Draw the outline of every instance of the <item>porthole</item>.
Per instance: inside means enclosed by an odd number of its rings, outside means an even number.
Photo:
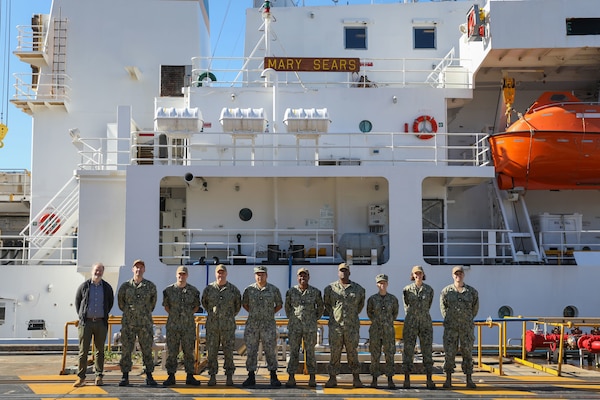
[[[570,306],[566,306],[563,310],[563,316],[567,318],[573,318],[578,316],[578,308],[572,305],[568,305]]]
[[[359,128],[361,132],[366,133],[371,132],[372,128],[372,124],[370,121],[366,120],[362,120],[359,124]]]
[[[512,317],[513,315],[513,310],[510,306],[506,305],[502,305],[498,310],[498,316],[501,320],[502,319],[506,317]]]
[[[253,214],[251,209],[247,208],[242,208],[239,212],[239,218],[243,221],[248,221],[252,218]]]

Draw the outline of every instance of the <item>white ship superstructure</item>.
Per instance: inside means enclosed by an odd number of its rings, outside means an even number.
[[[6,323],[0,327],[2,337],[23,337],[31,334],[23,324],[8,321],[45,320],[46,336],[60,336],[65,322],[74,319],[73,292],[94,261],[103,261],[115,286],[129,277],[132,260],[145,259],[148,277],[161,288],[173,281],[177,265],[190,264],[190,279],[200,288],[213,278],[215,262],[231,264],[229,279],[241,288],[252,282],[252,265],[267,265],[270,281],[284,291],[295,281],[295,270],[302,265],[311,269],[311,284],[321,288],[335,279],[338,262],[352,262],[351,277],[374,294],[374,277],[381,272],[390,275],[390,292],[398,294],[408,281],[411,266],[424,265],[428,283],[438,292],[451,281],[451,268],[458,264],[466,266],[466,281],[480,291],[480,319],[508,314],[531,316],[597,316],[596,306],[588,298],[600,276],[600,217],[597,190],[498,190],[486,136],[504,129],[508,121],[502,88],[503,78],[515,78],[516,94],[512,109],[523,112],[544,90],[572,90],[586,101],[597,101],[600,76],[600,34],[592,28],[600,13],[594,0],[444,2],[317,6],[262,2],[246,12],[246,56],[238,61],[208,58],[208,10],[205,1],[121,1],[54,0],[50,15],[41,15],[30,31],[34,40],[16,50],[21,59],[39,68],[37,76],[19,78],[13,103],[34,117],[31,205],[31,225],[25,230],[23,255],[4,263],[1,287],[6,307]],[[436,303],[431,315],[441,319]]]

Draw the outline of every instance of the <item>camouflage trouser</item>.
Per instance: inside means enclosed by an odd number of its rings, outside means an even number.
[[[130,372],[132,368],[132,353],[134,349],[136,338],[137,338],[142,355],[145,371],[150,373],[154,371],[154,361],[152,352],[153,336],[153,332],[152,325],[144,326],[131,326],[123,325],[121,331],[122,353],[119,364],[122,372]]]
[[[405,325],[403,332],[404,351],[403,358],[403,365],[404,373],[410,373],[413,368],[414,353],[417,337],[419,338],[420,345],[423,358],[423,363],[426,373],[431,373],[433,369],[432,345],[433,337],[433,329],[431,325],[425,325],[421,327]]]
[[[267,363],[267,369],[270,371],[276,371],[278,367],[278,363],[276,355],[276,346],[277,334],[275,321],[273,319],[272,321],[252,322],[247,323],[244,332],[244,338],[247,351],[246,367],[247,371],[252,372],[257,371],[257,362],[259,342],[261,341]]]
[[[339,375],[341,358],[342,347],[345,347],[349,368],[353,374],[360,373],[360,365],[358,359],[358,353],[359,331],[358,327],[351,330],[338,327],[333,328],[329,327],[330,360],[329,371],[330,375]]]
[[[233,354],[235,342],[235,324],[232,329],[228,328],[224,329],[210,328],[207,327],[206,335],[207,349],[208,354],[207,361],[207,366],[209,375],[216,375],[218,371],[218,360],[219,346],[222,346],[224,358],[224,363],[223,368],[226,375],[232,375],[235,370],[235,366],[233,358]]]
[[[290,351],[290,357],[288,362],[287,371],[288,373],[292,374],[296,373],[299,363],[299,352],[302,341],[304,342],[303,347],[306,356],[305,361],[307,368],[309,374],[316,374],[316,368],[315,347],[317,340],[317,331],[313,329],[307,329],[303,331],[302,329],[295,329],[288,332]]]
[[[473,361],[472,354],[474,339],[473,327],[469,328],[454,329],[445,327],[443,337],[443,343],[445,354],[445,360],[443,369],[446,373],[450,373],[454,372],[455,366],[455,359],[460,342],[460,348],[462,359],[461,365],[463,373],[468,374],[472,374],[473,370]]]
[[[382,335],[370,336],[369,341],[369,350],[371,355],[370,374],[375,377],[384,374],[389,377],[394,375],[394,358],[396,350],[395,343],[395,338],[392,331],[392,335]],[[385,360],[386,364],[384,368],[381,367],[380,362],[382,348],[385,355]]]
[[[184,368],[186,373],[193,374],[195,371],[194,365],[195,359],[194,353],[195,349],[195,342],[196,338],[195,333],[195,327],[193,326],[186,329],[170,329],[167,325],[166,336],[166,343],[168,355],[165,365],[168,373],[172,374],[176,373],[178,363],[177,359],[180,349],[183,351],[184,359]]]

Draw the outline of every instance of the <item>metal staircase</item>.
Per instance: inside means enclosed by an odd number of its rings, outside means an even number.
[[[74,175],[63,187],[30,222],[20,233],[29,244],[28,251],[28,261],[33,264],[40,264],[50,259],[58,259],[62,263],[75,263],[76,259],[71,258],[74,251],[73,240],[77,230],[79,220],[78,216],[79,206],[79,186],[78,181]]]
[[[508,237],[513,257],[513,262],[517,264],[522,264],[541,263],[543,260],[535,235],[524,197],[520,191],[501,191],[498,187],[496,180],[493,183],[493,197],[497,205],[496,209],[500,214],[495,216],[502,228],[508,231]]]

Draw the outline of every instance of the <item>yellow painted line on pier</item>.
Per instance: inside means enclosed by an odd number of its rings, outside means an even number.
[[[57,383],[49,383],[47,384],[28,384],[29,388],[36,394],[41,395],[66,394],[97,395],[104,395],[109,394],[100,387],[92,385],[88,385],[76,388],[73,387],[71,383]]]

